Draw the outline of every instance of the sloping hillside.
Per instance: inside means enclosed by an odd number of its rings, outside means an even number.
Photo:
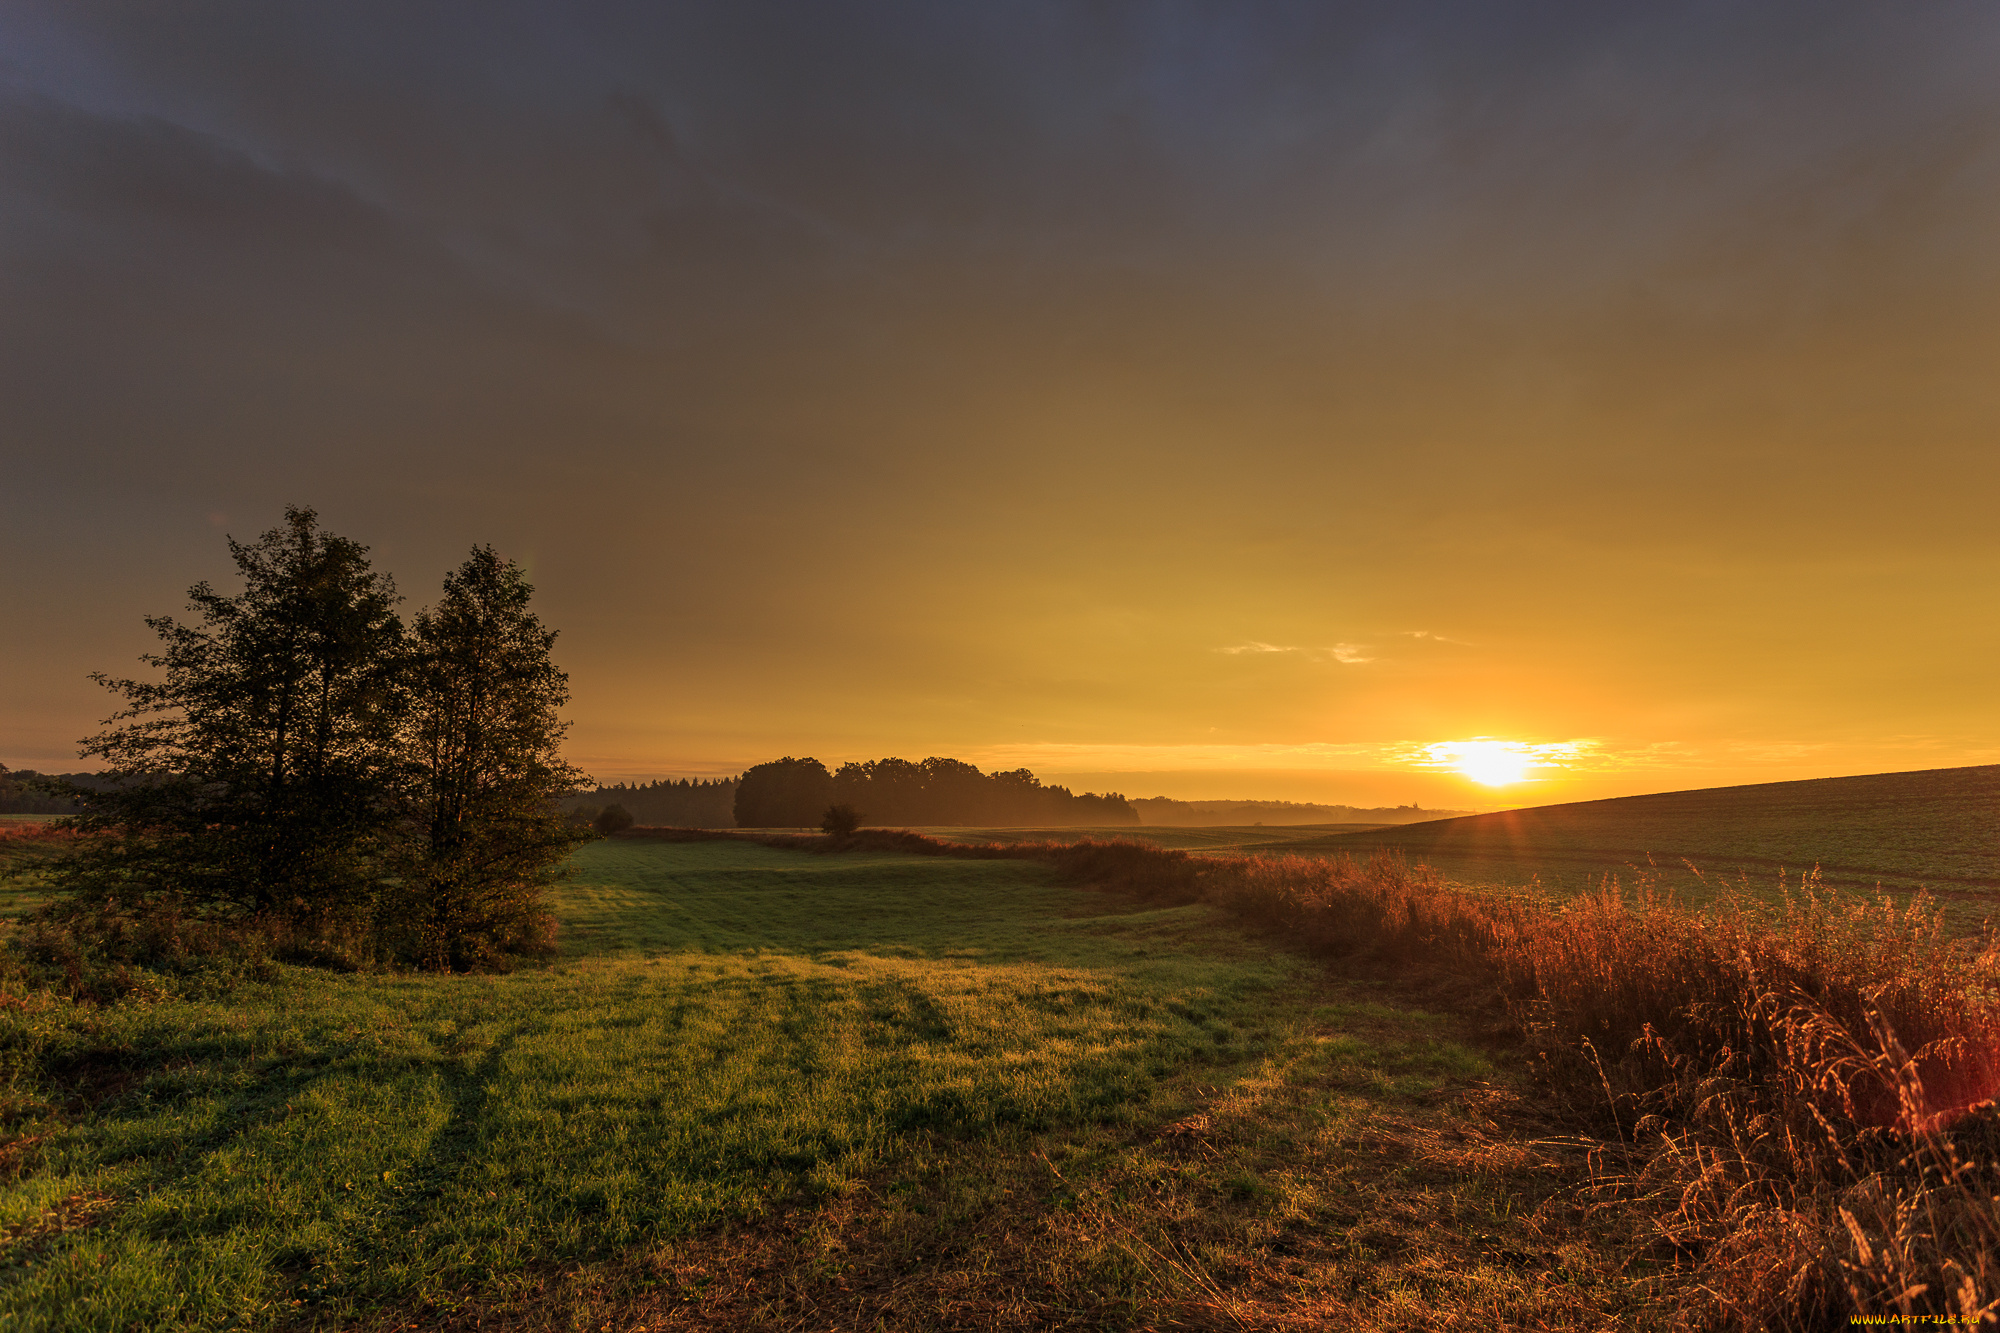
[[[1641,873],[1677,889],[1699,889],[1690,862],[1708,882],[1746,880],[1759,890],[1777,886],[1781,870],[1790,883],[1817,864],[1826,882],[1848,888],[1929,889],[1947,897],[2000,902],[2000,766],[1973,767],[1749,785],[1554,805],[1344,834],[1292,845],[1298,853],[1395,847],[1463,882],[1542,886],[1565,893],[1589,889],[1612,873],[1628,886]]]

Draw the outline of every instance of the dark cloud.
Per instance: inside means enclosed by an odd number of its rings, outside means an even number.
[[[1348,725],[1304,683],[1272,703],[1213,679],[1215,643],[1379,643],[1409,622],[1490,644],[1522,624],[1551,644],[1607,633],[1635,658],[1659,646],[1643,607],[1667,604],[1714,552],[1736,561],[1744,597],[1796,589],[1796,552],[1834,528],[1857,549],[1983,561],[2000,393],[1993,388],[2000,18],[1982,5],[914,3],[10,5],[0,18],[0,390],[7,558],[89,602],[105,566],[72,576],[42,555],[52,534],[147,565],[228,514],[242,536],[302,500],[373,542],[413,589],[475,539],[528,553],[587,663],[604,735],[645,696],[638,662],[674,661],[713,705],[712,733],[750,735],[773,698],[794,728],[847,700],[857,734],[911,714],[896,699],[938,698],[925,726],[1089,732],[1095,717],[1143,732],[1198,696],[1256,728]],[[79,653],[11,670],[80,672]]]

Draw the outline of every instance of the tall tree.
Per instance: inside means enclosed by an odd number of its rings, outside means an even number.
[[[425,966],[463,968],[532,945],[548,927],[543,898],[569,851],[593,835],[570,825],[556,804],[586,782],[585,775],[562,760],[559,749],[566,729],[557,712],[568,700],[567,677],[550,659],[555,637],[528,608],[533,589],[516,566],[482,545],[446,580],[440,604],[414,618],[411,635],[410,698],[403,735],[406,834],[399,886],[387,901],[387,925]]]
[[[93,677],[126,701],[101,733],[83,741],[83,754],[108,761],[102,789],[75,788],[83,827],[124,834],[98,845],[106,850],[69,867],[72,880],[143,891],[165,890],[242,909],[321,919],[363,909],[381,876],[382,838],[389,818],[401,632],[392,580],[370,569],[365,547],[322,531],[313,509],[288,507],[283,524],[251,544],[229,543],[245,588],[231,597],[201,582],[189,591],[194,624],[164,616],[147,619],[164,646],[141,660],[163,673],[158,680]]]

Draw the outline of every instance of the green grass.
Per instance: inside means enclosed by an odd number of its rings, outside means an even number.
[[[37,836],[7,835],[4,826],[0,826],[0,920],[12,919],[42,902],[47,898],[43,871],[59,853],[60,847],[53,839]]]
[[[565,953],[557,963],[504,976],[338,975],[296,968],[230,996],[82,1010],[36,997],[0,1010],[11,1140],[0,1152],[0,1329],[312,1327],[506,1315],[520,1327],[748,1327],[806,1318],[919,1327],[1139,1326],[1176,1310],[1237,1323],[1361,1312],[1366,1327],[1424,1326],[1441,1310],[1562,1325],[1641,1307],[1561,1185],[1578,1167],[1522,1141],[1548,1133],[1457,1020],[1416,1010],[1226,926],[1206,907],[1151,909],[1054,883],[1038,863],[797,854],[741,843],[592,845],[559,902]]]
[[[565,952],[559,963],[503,976],[337,975],[296,968],[228,997],[80,1009],[38,998],[0,1010],[0,1047],[10,1061],[11,1179],[0,1193],[0,1329],[215,1328],[346,1321],[369,1309],[442,1310],[539,1290],[551,1274],[706,1243],[736,1227],[881,1193],[876,1234],[895,1235],[896,1209],[932,1196],[940,1218],[981,1199],[994,1206],[1028,1163],[1069,1164],[1071,1214],[1159,1125],[1199,1107],[1275,1096],[1312,1123],[1281,1130],[1286,1154],[1273,1160],[1251,1135],[1215,1208],[1257,1218],[1316,1196],[1290,1174],[1306,1156],[1297,1136],[1353,1134],[1354,1106],[1415,1108],[1495,1073],[1444,1021],[1333,992],[1313,965],[1222,927],[1205,907],[1147,910],[1053,883],[1035,863],[797,854],[742,844],[617,843],[586,848],[559,905]],[[1156,1295],[1184,1267],[1128,1261],[1166,1252],[1149,1240],[1074,1267],[1074,1283]]]

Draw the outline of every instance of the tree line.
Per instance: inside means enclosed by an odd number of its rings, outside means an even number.
[[[615,784],[584,792],[566,802],[566,808],[581,822],[593,822],[607,809],[623,810],[639,825],[702,828],[719,828],[732,826],[737,778],[664,780],[643,784]]]
[[[58,886],[86,899],[143,903],[161,899],[216,919],[279,919],[305,931],[365,938],[378,950],[428,967],[467,967],[547,944],[554,930],[542,897],[569,852],[587,838],[557,807],[584,779],[559,756],[568,681],[549,656],[556,636],[529,610],[532,589],[519,568],[483,545],[445,579],[438,603],[402,621],[393,579],[370,568],[365,547],[322,530],[313,509],[287,508],[284,524],[251,543],[228,543],[244,587],[228,595],[200,582],[188,593],[193,620],[149,617],[161,648],[141,659],[158,673],[151,679],[94,677],[124,704],[81,749],[107,764],[92,782],[66,785],[87,838],[55,870]]]
[[[846,763],[831,773],[818,759],[787,757],[748,769],[737,782],[732,813],[738,827],[793,827],[822,825],[836,807],[850,823],[897,826],[1094,826],[1139,824],[1138,814],[1121,794],[1074,793],[1060,785],[1045,785],[1028,769],[988,773],[957,759],[933,757],[917,762],[895,758]]]

